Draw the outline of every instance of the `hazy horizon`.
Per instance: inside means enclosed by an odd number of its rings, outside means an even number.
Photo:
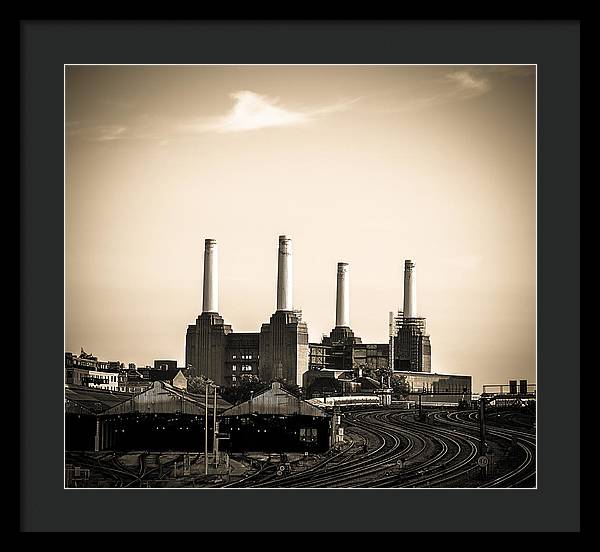
[[[313,343],[335,325],[336,264],[341,261],[350,263],[350,319],[352,330],[366,342],[388,342],[388,313],[402,308],[403,260],[412,259],[416,265],[419,316],[426,317],[432,348],[432,372],[471,374],[476,393],[484,383],[507,383],[509,379],[535,380],[535,187],[535,66],[67,66],[65,82],[66,153],[65,200],[65,350],[77,353],[81,347],[102,359],[147,365],[155,359],[175,359],[184,366],[185,331],[201,312],[204,239],[215,238],[219,245],[219,312],[234,331],[258,331],[276,309],[277,236],[284,234],[292,238],[294,257],[294,307],[302,310]]]

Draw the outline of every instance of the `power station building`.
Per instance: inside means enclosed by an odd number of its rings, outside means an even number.
[[[419,316],[417,309],[416,270],[414,261],[406,260],[404,267],[404,306],[396,315],[390,312],[390,330],[388,343],[363,343],[360,337],[355,335],[350,324],[350,265],[345,262],[338,262],[335,319],[335,325],[328,335],[323,336],[321,343],[309,343],[307,325],[302,319],[302,311],[293,308],[292,240],[288,236],[279,236],[276,309],[268,322],[262,324],[259,332],[235,333],[218,312],[218,247],[215,239],[205,239],[202,312],[194,324],[188,326],[186,337],[186,363],[190,376],[201,375],[206,376],[220,386],[231,387],[252,376],[266,382],[280,381],[303,386],[307,398],[311,397],[310,387],[330,390],[342,394],[356,392],[372,387],[374,381],[389,384],[389,378],[394,372],[405,375],[431,373],[431,346],[425,318]]]
[[[418,316],[417,309],[416,276],[416,266],[411,260],[406,260],[404,272],[404,308],[395,316],[390,312],[390,361],[394,371],[400,371],[431,372],[431,349],[430,338],[426,329],[426,319]]]
[[[342,380],[354,378],[362,378],[366,375],[391,375],[392,371],[431,372],[431,349],[429,336],[426,332],[426,320],[417,316],[417,304],[415,263],[408,259],[405,263],[404,282],[404,314],[401,310],[397,316],[390,319],[390,334],[388,343],[362,343],[361,338],[356,336],[350,326],[349,303],[349,263],[337,263],[336,324],[328,336],[324,336],[320,344],[311,344],[309,371],[305,376],[304,386],[308,388],[317,378],[332,377],[331,372],[339,372]],[[337,385],[341,389],[345,385]]]
[[[281,235],[278,241],[277,308],[268,323],[263,323],[259,333],[235,333],[218,313],[218,248],[216,240],[210,239],[205,240],[203,295],[203,309],[195,324],[188,326],[186,337],[186,363],[191,375],[203,375],[222,386],[233,386],[245,376],[260,376],[261,380],[270,382],[278,379],[301,386],[303,373],[308,370],[309,345],[307,324],[302,321],[302,311],[293,309],[292,296],[292,243],[289,237]]]

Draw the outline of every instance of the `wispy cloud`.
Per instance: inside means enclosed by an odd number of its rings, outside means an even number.
[[[456,85],[456,88],[449,92],[448,96],[455,99],[467,99],[479,96],[489,91],[491,87],[490,80],[472,71],[463,70],[450,73],[445,76],[447,80]]]
[[[183,120],[163,119],[143,115],[125,124],[103,124],[92,122],[85,124],[80,121],[67,122],[68,136],[94,142],[110,142],[128,140],[147,140],[154,141],[160,145],[166,145],[171,140],[183,135],[192,135],[211,132],[222,133],[236,133],[272,127],[285,127],[307,125],[326,115],[347,110],[361,98],[356,98],[328,105],[306,109],[290,109],[281,105],[278,98],[273,98],[246,90],[232,92],[230,96],[234,101],[234,106],[224,115]]]
[[[127,132],[127,127],[123,126],[106,126],[97,128],[98,134],[97,139],[100,141],[109,141],[123,139],[127,137],[126,130]]]
[[[397,112],[417,110],[448,103],[469,100],[483,95],[490,91],[492,87],[490,79],[477,69],[461,69],[446,73],[442,77],[431,82],[428,88],[430,88],[429,92],[422,93],[417,97],[405,100],[398,108],[390,110]]]
[[[216,132],[220,133],[248,131],[271,127],[296,126],[305,125],[315,120],[320,116],[336,112],[348,110],[359,98],[321,107],[301,110],[295,110],[283,107],[280,103],[278,98],[272,98],[247,90],[232,92],[229,96],[234,100],[234,104],[230,111],[223,116],[198,119],[191,123],[180,126],[181,130],[189,132]]]
[[[128,140],[152,140],[157,141],[163,145],[162,142],[166,142],[159,129],[153,129],[140,125],[104,124],[89,124],[85,125],[78,121],[73,121],[66,124],[68,136],[79,138],[86,141],[99,142],[108,142]]]

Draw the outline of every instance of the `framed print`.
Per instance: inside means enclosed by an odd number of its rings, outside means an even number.
[[[579,22],[408,21],[288,22],[65,22],[22,22],[22,274],[24,335],[21,354],[22,531],[89,531],[100,522],[105,531],[579,531],[579,419],[577,410],[557,408],[567,366],[570,386],[579,388]],[[566,292],[559,306],[567,325],[554,323],[556,289]],[[572,429],[556,441],[556,422],[564,416]],[[166,513],[160,524],[148,522],[154,508]],[[422,517],[433,503],[443,515]],[[324,516],[308,515],[318,504]],[[361,523],[347,523],[354,511]]]

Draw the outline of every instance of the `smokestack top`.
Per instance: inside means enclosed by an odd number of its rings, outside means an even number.
[[[348,263],[342,262],[337,262],[337,281],[336,304],[336,327],[350,327],[349,314],[349,267]]]
[[[349,264],[344,262],[338,262],[337,265],[337,271],[338,275],[342,275],[347,273],[349,269]]]
[[[405,319],[410,318],[417,318],[417,302],[416,279],[416,274],[415,265],[412,260],[405,260],[404,281],[404,295],[403,316]]]
[[[278,248],[278,265],[277,288],[277,311],[290,311],[293,309],[292,304],[292,241],[288,236],[280,234]]]
[[[203,295],[203,303],[202,312],[218,312],[218,248],[216,239],[205,239],[204,262]]]

